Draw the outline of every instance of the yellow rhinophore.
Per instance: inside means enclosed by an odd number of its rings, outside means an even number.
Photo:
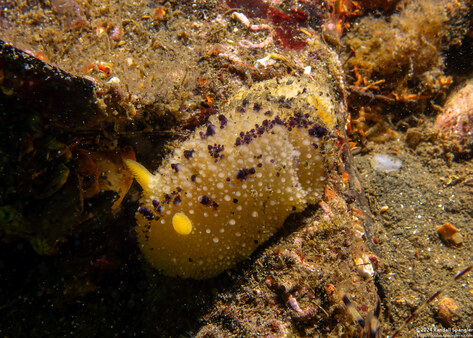
[[[183,213],[179,212],[175,214],[174,215],[172,219],[172,224],[175,231],[179,234],[183,235],[187,235],[191,233],[192,229],[192,221]]]
[[[149,189],[149,183],[151,182],[154,177],[154,175],[147,170],[144,166],[133,160],[129,159],[125,159],[125,163],[129,170],[130,170],[137,181],[141,186],[144,189]]]

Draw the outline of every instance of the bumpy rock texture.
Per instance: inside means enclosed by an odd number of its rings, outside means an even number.
[[[326,180],[324,154],[334,138],[331,134],[337,124],[337,96],[328,84],[306,78],[287,77],[282,79],[263,82],[237,92],[219,114],[210,118],[207,124],[198,128],[190,138],[179,145],[165,161],[155,175],[143,173],[146,179],[140,179],[140,173],[136,176],[143,187],[143,194],[137,218],[137,233],[142,251],[150,263],[167,275],[200,279],[214,276],[244,259],[279,229],[290,214],[304,210],[307,205],[317,203],[322,195]]]

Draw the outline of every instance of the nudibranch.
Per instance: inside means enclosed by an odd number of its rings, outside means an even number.
[[[315,204],[321,199],[327,179],[326,166],[327,146],[334,137],[333,131],[337,122],[335,97],[330,86],[302,77],[298,78],[289,76],[278,80],[274,79],[254,84],[251,88],[238,90],[218,115],[211,116],[206,124],[196,129],[188,139],[179,144],[165,160],[154,175],[137,162],[130,160],[125,162],[143,189],[140,205],[136,216],[138,241],[145,258],[165,275],[201,279],[213,277],[248,257],[261,244],[277,232],[290,214],[303,211],[308,204]]]

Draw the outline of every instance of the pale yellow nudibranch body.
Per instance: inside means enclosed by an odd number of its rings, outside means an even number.
[[[197,128],[188,139],[178,144],[153,175],[142,165],[132,160],[126,160],[126,164],[143,189],[136,218],[137,224],[135,228],[140,249],[149,263],[166,275],[187,278],[203,279],[213,277],[248,257],[259,246],[280,229],[290,214],[303,211],[307,205],[318,203],[323,195],[327,177],[325,167],[325,154],[337,154],[338,148],[333,144],[337,139],[332,135],[335,122],[335,102],[329,88],[307,78],[288,77],[262,82],[237,92],[226,106],[222,107],[220,114],[211,116],[206,124]]]

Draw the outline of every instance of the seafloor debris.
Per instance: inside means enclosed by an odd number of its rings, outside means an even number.
[[[444,297],[438,301],[438,309],[437,316],[438,318],[444,326],[449,327],[453,327],[454,325],[454,317],[458,315],[457,314],[456,312],[458,308],[458,306],[453,298],[449,297]]]
[[[233,19],[238,21],[244,25],[246,27],[252,31],[266,30],[270,29],[270,26],[266,24],[261,24],[257,25],[255,24],[251,24],[247,16],[242,13],[237,12],[233,12],[231,16],[232,18]]]
[[[461,271],[451,280],[438,290],[432,295],[423,303],[412,312],[410,316],[406,319],[402,325],[396,329],[391,338],[397,337],[407,325],[411,323],[413,319],[419,315],[424,309],[436,299],[445,291],[449,289],[453,284],[468,274],[473,268],[473,266],[469,266]],[[457,306],[455,300],[449,297],[444,297],[443,302],[439,303],[439,307],[440,317],[438,311],[437,313],[438,317],[446,327],[447,326],[453,323],[453,318],[458,307]]]
[[[446,223],[442,225],[437,227],[437,232],[443,242],[449,245],[457,246],[461,246],[463,243],[463,237],[458,231],[458,229],[451,224],[450,223]]]
[[[271,21],[274,26],[276,37],[284,47],[297,50],[301,50],[307,44],[301,37],[298,28],[304,25],[307,19],[307,14],[295,8],[288,13],[284,13],[261,0],[226,0],[227,5],[233,8],[243,9],[248,17],[253,18],[262,18]]]
[[[402,165],[402,161],[399,159],[391,155],[385,154],[375,154],[371,159],[371,164],[372,166],[376,171],[388,173],[396,171],[400,169]]]
[[[353,259],[356,267],[357,267],[357,271],[361,276],[366,278],[370,278],[374,277],[374,271],[370,256],[366,253],[364,253],[360,255],[355,255]]]
[[[368,315],[366,319],[362,317],[355,307],[346,294],[342,294],[342,299],[347,311],[351,316],[353,320],[357,322],[363,330],[363,334],[359,336],[368,337],[378,337],[379,335],[380,324],[379,319],[381,312],[381,302],[379,298],[377,300],[376,307]]]
[[[451,94],[444,105],[443,111],[437,117],[435,123],[435,127],[465,147],[469,141],[470,143],[473,136],[473,80],[469,80],[466,84]]]
[[[88,25],[87,19],[80,5],[74,0],[52,0],[51,3],[53,9],[63,18],[65,27],[67,29],[79,29]]]

